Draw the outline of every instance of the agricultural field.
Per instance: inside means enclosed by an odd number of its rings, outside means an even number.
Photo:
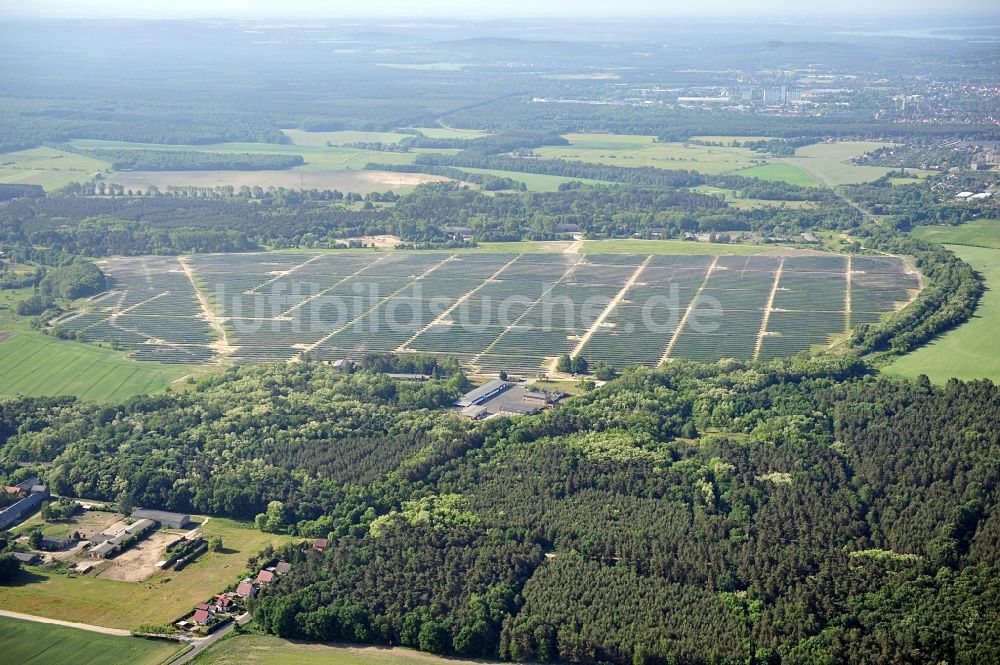
[[[777,249],[765,255],[753,246],[661,241],[604,241],[575,243],[559,253],[443,252],[286,252],[113,259],[102,265],[116,280],[116,288],[84,312],[59,322],[87,341],[114,341],[136,358],[178,363],[287,361],[307,356],[323,360],[358,358],[368,352],[420,352],[452,355],[475,373],[495,373],[502,369],[531,373],[548,372],[557,357],[567,352],[617,364],[655,365],[670,359],[768,358],[794,354],[831,341],[861,321],[874,321],[909,301],[920,285],[919,277],[904,261],[891,257],[852,257]]]
[[[271,186],[295,189],[322,189],[363,194],[388,191],[403,193],[420,184],[448,180],[444,177],[418,173],[361,170],[366,162],[361,162],[356,166],[357,170],[324,170],[316,171],[304,170],[226,171],[155,171],[117,172],[108,176],[109,181],[122,185],[126,189],[145,191],[152,185],[164,190],[172,186],[188,186],[203,187],[232,186],[236,188],[243,186],[267,188]]]
[[[142,582],[119,581],[84,575],[73,575],[47,571],[42,568],[27,568],[18,585],[0,586],[0,607],[15,608],[24,613],[61,620],[129,630],[141,625],[169,623],[190,610],[192,606],[240,579],[249,556],[258,552],[269,543],[276,545],[287,541],[289,537],[261,532],[251,525],[220,518],[209,518],[200,529],[207,539],[217,534],[223,540],[222,552],[207,552],[181,571],[169,570],[156,573]]]
[[[259,635],[236,635],[219,641],[200,654],[192,661],[192,665],[470,665],[484,662],[440,657],[406,648],[398,647],[331,645],[294,642],[271,636]]]
[[[851,161],[868,151],[893,144],[868,141],[842,141],[831,143],[820,143],[798,148],[794,157],[778,158],[775,162],[799,168],[824,185],[832,188],[841,185],[874,181],[893,169],[888,167],[860,166]]]
[[[25,665],[159,665],[166,662],[182,649],[180,644],[125,636],[109,635],[63,626],[39,623],[0,616],[0,653],[4,662]]]
[[[74,181],[83,182],[91,180],[94,175],[111,167],[109,162],[47,147],[40,147],[24,150],[0,154],[0,183],[9,184],[39,184],[48,192]]]
[[[105,178],[128,189],[145,191],[152,184],[163,190],[170,186],[188,186],[209,187],[230,185],[236,187],[245,186],[333,189],[363,193],[378,191],[406,191],[421,183],[447,180],[438,176],[380,171],[365,171],[364,167],[370,162],[393,164],[412,164],[416,153],[381,152],[342,147],[327,147],[324,140],[297,135],[305,144],[229,143],[192,146],[188,145],[165,145],[92,140],[77,140],[70,143],[80,148],[141,149],[167,151],[178,150],[220,153],[252,153],[301,155],[306,162],[302,166],[285,170],[238,171],[233,170],[145,171],[125,171],[108,173]]]
[[[548,146],[534,149],[540,157],[580,161],[627,167],[641,167],[648,166],[666,169],[688,169],[708,174],[716,174],[739,170],[763,161],[761,155],[745,148],[710,146],[672,142],[657,142],[653,136],[589,134],[568,134],[564,136],[570,141],[570,146]]]
[[[158,363],[144,363],[125,358],[125,352],[57,338],[32,330],[29,318],[17,316],[14,311],[17,302],[31,294],[31,289],[0,290],[0,394],[47,395],[70,395],[98,401],[121,400],[135,395],[163,390],[184,376],[203,371],[189,366],[170,366]]]
[[[745,177],[771,181],[779,181],[799,186],[820,186],[819,182],[807,172],[795,165],[779,163],[771,163],[751,167],[738,171],[737,174]]]
[[[919,226],[913,229],[911,233],[915,237],[932,242],[946,243],[954,245],[964,245],[996,249],[1000,249],[1000,219],[980,219],[954,226]]]
[[[966,380],[987,378],[1000,383],[1000,360],[997,353],[997,331],[1000,327],[1000,221],[984,220],[953,227],[921,227],[913,233],[929,240],[941,241],[956,237],[963,245],[945,245],[984,276],[987,289],[973,317],[968,321],[893,363],[883,370],[887,373],[911,377],[924,374],[937,383],[942,383],[951,377]],[[969,246],[974,242],[984,245],[979,247]]]

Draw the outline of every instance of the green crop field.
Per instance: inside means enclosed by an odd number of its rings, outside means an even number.
[[[45,624],[4,617],[0,617],[0,659],[5,663],[28,665],[156,665],[164,663],[180,650],[180,644],[132,637],[106,635],[64,626]]]
[[[168,623],[232,583],[238,582],[249,557],[262,549],[269,543],[276,545],[287,541],[288,537],[260,532],[251,525],[220,518],[212,518],[201,528],[206,537],[221,536],[224,551],[206,553],[181,571],[158,572],[144,582],[136,583],[48,572],[36,568],[25,571],[19,584],[0,587],[0,607],[14,608],[23,613],[78,623],[87,623],[113,628],[132,629],[139,625]]]
[[[913,377],[923,373],[937,383],[942,383],[953,377],[963,380],[987,378],[1000,383],[1000,357],[997,353],[997,331],[1000,327],[1000,249],[954,245],[948,245],[960,258],[969,263],[985,277],[987,289],[972,319],[917,350],[900,358],[885,369],[887,373]],[[961,236],[962,226],[954,230]]]
[[[769,164],[755,166],[738,171],[737,175],[765,180],[786,182],[793,185],[804,186],[819,186],[819,182],[807,172],[796,166],[788,164],[771,163]]]
[[[122,353],[81,343],[56,339],[40,333],[19,333],[0,344],[0,390],[3,394],[46,395],[69,395],[100,401],[117,401],[136,395],[162,390],[179,378],[192,372],[190,368],[170,367],[124,359]]]
[[[958,226],[919,226],[913,229],[911,234],[926,241],[1000,249],[1000,219],[982,219],[964,223]]]
[[[656,142],[655,137],[634,135],[578,134],[566,134],[570,146],[551,146],[534,149],[541,157],[581,161],[625,167],[637,167],[650,166],[665,169],[689,169],[708,174],[724,173],[748,167],[762,160],[761,155],[745,148],[706,146],[676,142]]]
[[[61,187],[73,181],[82,182],[88,181],[96,174],[109,168],[111,163],[47,147],[39,147],[31,149],[7,153],[0,155],[0,183],[33,184],[41,185],[48,191]]]
[[[491,373],[503,369],[534,374],[548,369],[557,356],[576,350],[594,361],[603,359],[625,364],[656,365],[668,356],[700,359],[772,357],[796,354],[847,332],[845,258],[779,247],[658,240],[606,240],[569,242],[503,243],[457,252],[298,251],[193,256],[184,260],[213,298],[214,314],[227,330],[225,347],[218,345],[173,257],[112,258],[103,264],[118,286],[89,310],[60,324],[86,341],[115,341],[135,357],[196,364],[213,359],[243,363],[288,361],[304,355],[323,360],[356,359],[370,352],[419,352],[454,356],[473,373]],[[873,321],[907,301],[920,280],[901,259],[857,257],[852,290],[856,321]],[[712,307],[715,302],[722,309],[719,332],[707,334],[696,326],[667,329],[647,322],[645,306],[677,310]],[[169,316],[158,311],[169,302]],[[769,326],[765,311],[775,310]]]
[[[193,665],[470,665],[483,662],[453,658],[444,658],[406,648],[369,646],[343,646],[294,642],[270,636],[256,635],[240,635],[226,638],[211,646],[192,661]]]
[[[69,395],[101,401],[120,400],[134,395],[162,390],[183,376],[204,370],[194,370],[189,366],[168,366],[157,363],[144,363],[126,359],[122,352],[73,341],[63,340],[31,330],[28,318],[18,316],[13,312],[17,302],[30,294],[30,289],[0,291],[0,394],[49,395]]]

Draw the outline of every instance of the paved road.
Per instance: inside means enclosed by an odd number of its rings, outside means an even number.
[[[193,648],[174,660],[170,662],[170,665],[182,665],[192,660],[200,653],[234,629],[237,623],[242,625],[250,620],[250,615],[248,613],[238,616],[234,621],[219,629],[206,638],[186,638],[182,640],[193,645]]]

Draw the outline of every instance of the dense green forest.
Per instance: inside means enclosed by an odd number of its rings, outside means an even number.
[[[547,661],[636,663],[701,662],[989,662],[1000,656],[997,582],[1000,523],[997,507],[999,391],[988,381],[931,386],[929,382],[877,378],[857,359],[823,357],[754,364],[724,363],[712,366],[678,362],[657,370],[628,370],[616,381],[539,416],[474,423],[434,409],[459,393],[464,381],[454,365],[409,365],[441,376],[425,383],[396,382],[380,372],[402,367],[383,357],[350,374],[312,363],[234,369],[203,381],[194,392],[140,398],[99,408],[65,399],[4,399],[0,404],[0,439],[8,480],[43,469],[54,491],[120,502],[258,519],[260,527],[334,539],[325,554],[291,547],[280,554],[294,563],[292,572],[256,600],[253,615],[264,629],[286,637],[406,644],[434,652]]]

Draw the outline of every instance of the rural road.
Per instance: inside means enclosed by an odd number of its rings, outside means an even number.
[[[129,636],[132,634],[127,630],[110,628],[99,626],[65,621],[4,610],[0,610],[0,616],[4,616],[10,618],[69,627],[114,636]]]
[[[207,637],[201,638],[187,638],[182,640],[193,645],[193,648],[187,651],[174,660],[170,661],[169,665],[182,665],[191,661],[199,654],[214,643],[233,630],[237,624],[243,625],[251,618],[249,612],[237,617],[234,621],[219,629]]]

